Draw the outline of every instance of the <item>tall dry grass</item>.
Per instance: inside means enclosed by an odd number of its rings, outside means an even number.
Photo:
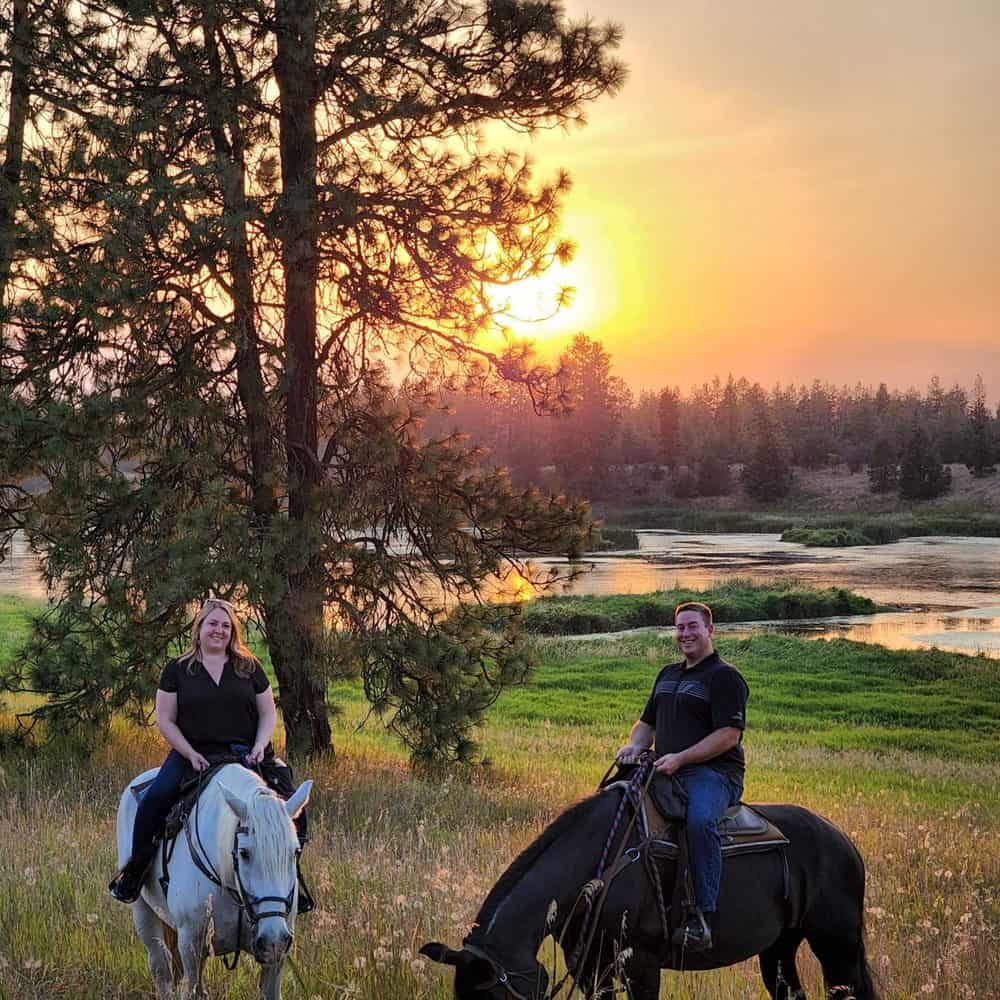
[[[564,805],[586,792],[597,777],[605,736],[544,726],[492,733],[492,757],[515,763],[431,780],[412,775],[400,752],[375,733],[353,733],[349,712],[337,733],[338,757],[311,768],[316,787],[312,809],[314,837],[304,861],[321,908],[300,921],[294,955],[296,971],[285,974],[286,998],[442,998],[450,996],[450,976],[417,954],[426,940],[461,941],[487,891],[508,863]],[[753,768],[748,798],[797,801],[823,812],[853,835],[868,863],[869,877],[867,908],[869,953],[885,1000],[995,998],[1000,977],[998,922],[997,808],[986,792],[998,782],[997,766],[860,752],[837,755],[807,747],[794,750],[762,746],[752,750]],[[45,753],[16,767],[6,761],[0,778],[0,997],[133,999],[152,995],[144,951],[133,932],[128,909],[109,900],[104,887],[114,867],[114,814],[121,786],[130,775],[158,762],[163,751],[155,735],[122,726],[90,760]],[[665,976],[663,995],[678,1000],[765,997],[754,962],[718,972]],[[245,956],[235,974],[210,961],[208,984],[214,997],[250,998],[256,995],[254,963]],[[799,960],[810,997],[823,996],[818,966],[805,946]],[[941,782],[970,793],[946,812],[934,805]],[[904,786],[906,795],[870,790]]]

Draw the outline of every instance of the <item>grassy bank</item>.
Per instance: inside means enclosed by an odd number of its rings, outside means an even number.
[[[940,653],[894,652],[844,641],[813,643],[777,635],[719,643],[723,654],[739,665],[751,687],[747,798],[760,801],[793,800],[817,809],[851,833],[867,861],[868,948],[884,1000],[907,1000],[924,995],[950,1000],[991,996],[1000,975],[998,864],[991,846],[1000,826],[997,662]],[[304,862],[322,908],[299,923],[294,956],[305,985],[286,974],[285,1000],[447,1000],[451,979],[416,956],[419,945],[430,938],[459,943],[485,894],[510,860],[566,805],[592,787],[638,712],[660,663],[675,654],[668,640],[649,635],[602,641],[539,640],[541,663],[534,685],[503,695],[484,734],[484,751],[493,764],[426,781],[410,772],[403,753],[376,725],[357,730],[368,709],[358,685],[344,683],[335,690],[345,712],[334,721],[338,758],[314,763],[307,772],[317,783],[312,810],[314,837]],[[150,995],[149,975],[126,908],[108,901],[104,888],[114,863],[114,813],[120,788],[131,774],[160,761],[163,746],[152,733],[119,724],[108,743],[89,759],[43,753],[4,761],[0,793],[0,889],[0,997],[129,1000]],[[663,995],[674,1000],[764,1000],[755,961],[717,972],[665,977]],[[210,961],[210,995],[247,1000],[255,995],[253,963],[244,959],[235,975]],[[817,964],[804,946],[799,962],[809,996],[822,996]]]
[[[723,533],[779,533],[787,541],[801,541],[807,544],[887,544],[903,538],[934,535],[984,537],[1000,537],[1000,512],[947,511],[821,514],[791,510],[738,510],[726,508],[692,508],[677,506],[623,508],[606,508],[596,505],[594,509],[610,523],[636,529],[670,529],[688,532]],[[830,532],[841,541],[820,541],[823,532]],[[814,533],[793,538],[792,531]],[[845,532],[852,538],[845,542]]]
[[[683,601],[695,600],[709,603],[717,622],[802,619],[837,615],[874,613],[880,608],[869,599],[842,588],[817,589],[790,583],[755,584],[748,580],[737,579],[704,591],[678,588],[641,595],[583,596],[555,596],[543,597],[524,605],[522,615],[524,626],[529,632],[546,635],[573,635],[621,631],[630,628],[673,625],[673,609]]]

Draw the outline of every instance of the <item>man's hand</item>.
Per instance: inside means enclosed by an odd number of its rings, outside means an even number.
[[[193,769],[198,772],[208,769],[210,766],[209,761],[201,754],[193,750],[188,759]]]
[[[246,763],[250,766],[256,765],[263,760],[265,753],[266,745],[262,744],[255,744],[245,758]]]
[[[649,748],[629,744],[620,748],[615,757],[615,762],[620,765],[627,765],[636,763],[638,757]]]
[[[684,765],[684,761],[681,754],[673,753],[668,753],[654,761],[654,769],[658,772],[668,775],[672,775]]]

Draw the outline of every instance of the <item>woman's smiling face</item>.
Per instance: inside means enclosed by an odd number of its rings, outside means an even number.
[[[232,633],[232,621],[228,613],[220,607],[215,607],[208,612],[202,622],[199,633],[199,640],[201,651],[210,654],[217,654],[225,652],[228,647]]]

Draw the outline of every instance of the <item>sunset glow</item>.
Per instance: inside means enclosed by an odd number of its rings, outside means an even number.
[[[775,4],[615,3],[610,0],[567,0],[568,15],[620,22],[630,77],[621,95],[587,108],[587,128],[506,136],[506,145],[529,154],[540,182],[565,167],[574,181],[565,203],[562,234],[579,246],[573,261],[507,294],[517,321],[545,315],[562,283],[576,286],[575,299],[555,317],[534,323],[505,320],[514,334],[535,339],[543,356],[579,332],[600,340],[614,357],[616,371],[635,391],[677,383],[683,387],[729,372],[763,382],[869,382],[922,387],[934,373],[949,384],[1000,371],[1000,267],[994,235],[1000,221],[992,188],[1000,170],[1000,145],[989,95],[1000,89],[1000,59],[992,42],[1000,28],[1000,8],[965,0],[921,18],[902,0],[883,5]]]

